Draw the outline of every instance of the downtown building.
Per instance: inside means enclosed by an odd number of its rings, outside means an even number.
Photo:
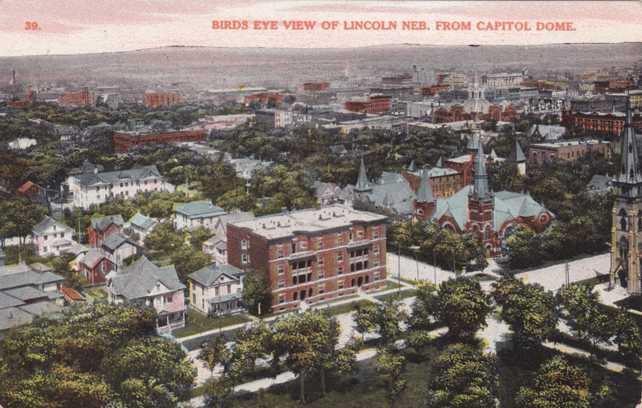
[[[360,289],[367,291],[378,289],[386,284],[386,216],[352,209],[337,204],[319,209],[309,209],[257,218],[247,221],[227,224],[227,248],[229,264],[252,273],[260,273],[266,277],[272,294],[272,307],[276,312],[297,308],[302,301],[313,303],[353,295]]]

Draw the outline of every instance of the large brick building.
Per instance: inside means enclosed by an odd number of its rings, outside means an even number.
[[[345,102],[345,109],[352,112],[356,112],[374,114],[387,112],[391,109],[392,103],[390,96],[382,95],[371,95],[363,99],[354,99]]]
[[[272,305],[274,310],[279,311],[295,308],[304,300],[311,303],[354,294],[360,288],[367,291],[385,286],[386,276],[386,216],[335,205],[319,209],[308,209],[283,214],[261,217],[248,221],[228,224],[227,233],[228,263],[252,273],[265,274],[272,292]]]
[[[144,105],[149,108],[168,107],[183,102],[183,98],[177,93],[173,92],[149,91],[144,92]]]
[[[167,131],[163,132],[118,132],[114,133],[112,139],[115,151],[119,153],[125,152],[132,148],[143,145],[158,143],[166,144],[171,143],[191,142],[204,141],[206,138],[206,131],[198,130]]]
[[[586,131],[593,135],[597,134],[605,136],[616,137],[622,134],[625,122],[625,114],[621,112],[611,112],[607,113],[597,112],[564,112],[562,118],[562,123],[568,127],[573,127],[577,129]],[[642,115],[638,114],[632,116],[632,127],[639,132],[642,132]]]
[[[611,156],[611,143],[604,141],[594,139],[590,140],[569,140],[553,143],[543,143],[531,144],[528,149],[528,164],[537,166],[557,160],[566,161],[575,161],[584,156],[590,154],[598,154],[607,158]]]
[[[85,87],[78,91],[69,91],[64,93],[58,100],[58,104],[65,106],[82,107],[95,106],[96,102],[96,98],[95,93],[91,91]]]

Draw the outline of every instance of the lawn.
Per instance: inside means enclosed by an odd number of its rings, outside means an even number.
[[[375,296],[375,298],[381,301],[386,301],[390,299],[397,300],[399,300],[415,296],[417,291],[415,290],[417,289],[402,289],[401,291],[397,292],[390,293],[383,295],[379,296]]]
[[[349,303],[342,304],[334,306],[324,307],[319,307],[319,310],[328,312],[332,316],[341,314],[348,313],[355,310],[358,305],[364,306],[371,303],[370,301],[361,299],[363,300],[355,300]]]
[[[227,326],[249,322],[250,318],[242,314],[223,316],[216,318],[207,317],[193,310],[188,309],[186,319],[186,327],[176,330],[172,333],[178,338],[185,337],[211,330],[223,328]]]
[[[108,294],[105,290],[99,287],[95,287],[84,291],[85,295],[90,298],[91,298],[93,302],[100,302],[107,301]]]

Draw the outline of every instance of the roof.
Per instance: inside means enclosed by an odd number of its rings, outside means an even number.
[[[419,203],[430,203],[434,202],[434,196],[432,190],[431,182],[428,174],[428,170],[423,169],[420,181],[420,185],[417,192],[416,201]]]
[[[536,124],[531,126],[527,133],[527,137],[531,137],[539,135],[543,138],[548,141],[555,141],[561,138],[566,132],[566,128],[562,126],[556,125],[546,125]]]
[[[180,281],[173,265],[162,267],[157,266],[144,256],[143,256],[111,278],[111,283],[108,287],[114,295],[123,297],[129,300],[144,298],[148,296],[154,289],[158,283],[166,287],[171,291],[181,290],[186,287]]]
[[[31,323],[33,321],[34,315],[16,307],[12,307],[4,309],[0,309],[0,331],[27,324]]]
[[[592,177],[587,186],[587,190],[592,191],[598,191],[606,192],[612,185],[612,178],[607,175],[601,175],[597,174]]]
[[[81,261],[85,265],[93,269],[98,263],[104,259],[106,259],[113,263],[110,256],[107,252],[100,248],[90,248]]]
[[[213,297],[208,299],[208,303],[212,304],[216,304],[229,301],[235,299],[239,299],[243,296],[242,295],[241,293],[230,293],[232,294],[227,294]]]
[[[48,301],[46,302],[41,302],[33,303],[25,305],[19,307],[20,310],[27,312],[33,315],[38,316],[49,315],[59,313],[62,311],[62,307],[56,304],[55,302]]]
[[[6,295],[8,295],[25,302],[30,301],[36,299],[46,298],[47,294],[36,288],[32,286],[17,287],[19,288],[8,289],[2,292]]]
[[[245,274],[242,270],[231,265],[225,264],[210,264],[188,275],[189,278],[206,287],[210,287],[223,276],[226,276],[234,280],[239,280],[240,275]]]
[[[64,297],[69,301],[80,301],[84,300],[83,296],[77,291],[74,289],[69,287],[63,286],[61,286],[60,289],[63,294]]]
[[[41,189],[41,187],[34,183],[30,181],[28,181],[19,187],[17,191],[22,194],[26,193],[27,192],[33,187],[35,186]]]
[[[318,209],[307,209],[281,214],[258,217],[253,220],[231,224],[240,228],[246,228],[254,231],[255,233],[268,239],[277,239],[290,237],[296,234],[312,234],[330,229],[349,227],[355,223],[384,222],[388,219],[386,216],[364,211],[360,211],[339,205],[334,205]]]
[[[117,249],[121,246],[126,243],[136,246],[129,238],[120,233],[110,234],[107,238],[105,238],[102,244],[103,248],[111,252],[115,251]]]
[[[8,308],[13,307],[19,306],[25,304],[25,302],[15,297],[0,291],[0,310]]]
[[[518,217],[534,217],[548,210],[540,204],[535,201],[529,194],[525,194],[506,191],[501,191],[494,194],[494,200],[493,227],[497,232],[506,222]],[[445,199],[438,199],[436,209],[432,219],[439,219],[446,214],[454,219],[459,229],[463,231],[468,220],[468,197],[473,187],[469,185],[464,187],[454,195]]]
[[[136,213],[129,221],[130,224],[144,230],[148,230],[154,227],[158,222],[154,219],[146,216],[140,213]]]
[[[519,142],[515,137],[515,141],[508,158],[508,160],[514,163],[521,163],[526,161],[526,158],[522,148],[519,143]]]
[[[0,268],[0,290],[16,288],[24,286],[37,286],[43,284],[63,282],[64,278],[61,276],[48,271],[44,272],[38,272],[23,264],[1,267]]]
[[[40,222],[33,227],[33,232],[38,235],[41,235],[51,230],[55,230],[57,232],[69,232],[73,233],[73,229],[64,224],[57,221],[49,216],[45,216]]]
[[[254,219],[256,217],[252,212],[234,211],[229,213],[228,213],[219,217],[219,222],[222,223],[224,230],[228,229],[227,228],[227,224],[240,222],[247,221]]]
[[[204,217],[217,216],[224,215],[226,212],[221,208],[212,204],[211,200],[201,200],[187,203],[180,204],[176,204],[174,210],[177,213],[181,214],[190,218],[197,218]]]
[[[160,178],[161,174],[160,173],[155,165],[154,165],[137,168],[117,171],[93,173],[84,173],[74,176],[78,181],[81,186],[89,186],[103,184],[115,184],[124,181],[134,181],[143,180],[147,178]]]
[[[106,230],[109,226],[113,224],[121,227],[124,223],[123,217],[119,214],[117,215],[112,215],[94,218],[91,219],[91,226],[94,230],[98,231],[102,231]]]

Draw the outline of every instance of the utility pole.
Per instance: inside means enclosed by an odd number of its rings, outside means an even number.
[[[567,262],[565,265],[565,272],[566,286],[569,286],[570,282],[570,264]]]

